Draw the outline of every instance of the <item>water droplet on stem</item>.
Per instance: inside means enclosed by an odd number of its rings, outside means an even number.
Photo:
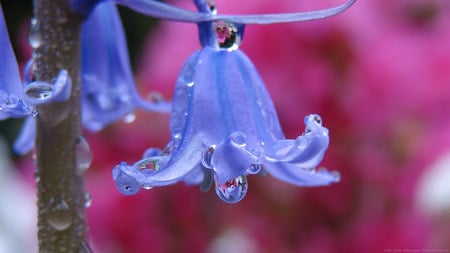
[[[36,49],[40,47],[42,43],[42,35],[40,31],[39,23],[34,19],[32,19],[31,24],[30,30],[28,32],[28,42],[30,46],[34,49]]]
[[[50,203],[50,207],[47,214],[47,220],[50,225],[55,229],[59,231],[62,231],[70,227],[72,223],[72,216],[70,208],[66,201],[62,200],[60,201],[53,201]]]
[[[86,139],[82,136],[80,136],[77,140],[75,146],[76,163],[76,167],[79,173],[82,174],[89,168],[91,164],[93,159],[93,155],[89,145]]]

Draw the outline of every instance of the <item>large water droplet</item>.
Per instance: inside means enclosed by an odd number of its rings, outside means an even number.
[[[218,43],[220,48],[225,48],[229,50],[234,50],[238,48],[241,41],[240,36],[239,36],[237,27],[233,24],[228,22],[222,21],[219,21],[215,22],[215,29]]]
[[[47,220],[50,225],[55,229],[59,231],[62,231],[70,227],[72,223],[72,216],[70,208],[66,201],[62,200],[61,201],[57,201],[53,200],[50,204],[50,207],[47,214]]]
[[[32,100],[39,102],[48,99],[53,93],[53,89],[52,85],[49,84],[44,82],[37,81],[29,84],[25,86],[24,91],[27,96]]]
[[[76,167],[79,173],[82,174],[89,168],[91,164],[93,159],[93,155],[89,145],[86,139],[82,136],[80,136],[77,140],[75,146],[76,163]]]
[[[228,181],[223,184],[221,184],[216,181],[216,183],[215,190],[218,197],[223,201],[227,203],[236,203],[242,200],[245,196],[247,192],[248,188],[248,184],[247,179],[245,176],[242,175],[234,179],[232,179]]]
[[[215,149],[215,145],[213,145],[209,147],[209,148],[204,151],[203,151],[201,160],[202,164],[205,168],[212,169],[213,167],[213,165],[211,163],[212,157]]]
[[[34,49],[36,49],[40,47],[42,43],[42,35],[40,30],[39,23],[35,20],[37,19],[32,19],[31,24],[30,30],[28,32],[28,42],[30,46]]]

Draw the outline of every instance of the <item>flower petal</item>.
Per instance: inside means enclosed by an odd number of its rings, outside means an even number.
[[[14,142],[13,147],[14,151],[19,155],[23,155],[31,151],[35,145],[35,133],[36,123],[35,118],[29,117],[31,118],[26,118],[23,124],[20,132],[19,135]]]
[[[266,158],[268,162],[280,162],[293,163],[302,168],[309,169],[316,167],[321,161],[329,144],[328,130],[322,126],[320,116],[312,114],[305,117],[306,132],[295,140],[278,140],[274,146],[267,147],[266,152]]]
[[[6,25],[1,6],[0,7],[0,83],[0,120],[2,120],[11,117],[22,117],[32,115],[35,113],[33,107],[30,106],[24,103],[23,98],[23,90],[17,63],[9,38]]]
[[[324,169],[314,170],[307,170],[294,164],[279,162],[277,163],[268,163],[264,164],[264,169],[273,176],[283,181],[299,186],[309,186],[309,187],[330,185],[330,184],[338,182],[341,178],[337,172],[330,172]]]
[[[83,24],[82,37],[82,118],[84,126],[91,131],[96,131],[100,130],[109,124],[122,118],[127,114],[132,112],[138,107],[152,111],[168,112],[171,104],[163,102],[159,103],[152,103],[141,98],[136,90],[129,61],[128,49],[123,28],[118,11],[114,3],[107,2],[99,4],[87,21]]]
[[[350,0],[344,4],[336,7],[317,11],[280,14],[265,14],[243,15],[215,15],[209,12],[195,12],[179,8],[152,0],[114,0],[119,4],[123,5],[143,14],[157,18],[166,19],[175,21],[200,23],[201,22],[208,22],[220,20],[224,20],[235,23],[242,24],[270,24],[275,23],[298,22],[320,19],[336,15],[344,11],[354,4],[357,0]]]

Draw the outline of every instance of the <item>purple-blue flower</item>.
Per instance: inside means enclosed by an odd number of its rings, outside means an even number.
[[[144,109],[149,111],[170,112],[170,103],[164,102],[152,102],[142,99],[139,95],[136,89],[129,60],[128,49],[122,24],[117,8],[114,3],[106,2],[98,5],[91,16],[87,19],[83,25],[82,36],[82,97],[82,116],[83,126],[92,131],[99,131],[109,124],[121,119],[126,115],[132,113],[138,108]]]
[[[167,185],[183,181],[188,184],[200,184],[202,190],[207,190],[214,181],[216,194],[225,202],[236,203],[244,197],[247,191],[248,185],[246,175],[251,174],[263,174],[267,172],[278,179],[300,186],[317,186],[326,185],[339,181],[339,173],[314,168],[320,163],[329,144],[328,130],[322,126],[322,119],[314,114],[304,117],[305,131],[295,139],[285,139],[273,104],[262,80],[254,66],[245,54],[238,47],[242,37],[244,25],[222,20],[208,22],[202,22],[198,24],[202,49],[196,52],[187,60],[177,80],[170,120],[171,139],[163,150],[152,148],[145,153],[143,159],[130,165],[123,162],[115,167],[112,173],[118,190],[127,195],[138,193],[141,188],[149,189],[155,186]],[[209,1],[195,1],[200,11],[209,15],[215,15]],[[259,23],[264,23],[264,16],[257,18]]]
[[[23,99],[24,95],[22,84],[17,63],[10,41],[1,5],[0,8],[0,121],[11,117],[15,118],[33,115],[35,113],[33,106],[27,105]]]
[[[170,103],[162,101],[151,102],[141,98],[136,89],[132,74],[124,31],[115,3],[106,2],[97,5],[83,25],[82,30],[82,54],[81,113],[83,127],[91,131],[98,131],[110,124],[132,114],[138,108],[150,111],[166,112],[170,111]],[[14,144],[14,150],[19,154],[24,154],[30,151],[34,146],[35,126],[34,119],[27,119],[18,138]],[[55,84],[61,79],[57,77]],[[54,90],[59,85],[54,85]],[[30,65],[32,69],[33,62]]]
[[[37,115],[33,107],[37,105],[54,101],[62,101],[66,100],[70,97],[71,87],[71,79],[66,70],[62,69],[54,79],[49,82],[30,80],[26,77],[23,86],[19,73],[17,62],[14,54],[12,48],[7,31],[6,26],[1,7],[0,8],[0,45],[1,49],[0,56],[0,120],[12,117],[17,118]],[[28,69],[31,70],[33,65],[31,61]]]

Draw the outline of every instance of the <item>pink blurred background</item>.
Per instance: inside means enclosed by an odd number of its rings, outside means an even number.
[[[94,200],[88,210],[91,241],[95,252],[113,253],[132,252],[208,252],[212,253],[233,252],[259,253],[330,252],[450,252],[450,2],[446,0],[360,0],[343,14],[328,19],[303,23],[262,26],[248,25],[241,49],[252,59],[270,91],[286,136],[293,139],[304,130],[303,117],[311,112],[320,114],[326,127],[330,130],[331,143],[322,165],[341,172],[341,182],[328,187],[301,188],[286,184],[268,176],[249,176],[249,190],[244,200],[234,205],[222,203],[212,191],[203,194],[196,188],[181,184],[144,191],[132,197],[122,196],[116,189],[111,177],[111,168],[122,160],[130,163],[139,159],[147,147],[164,147],[169,138],[168,116],[137,111],[137,120],[131,124],[119,123],[98,134],[86,134],[94,153],[93,165],[87,174],[87,188]],[[196,25],[162,21],[148,36],[145,48],[134,61],[137,81],[142,95],[156,90],[170,99],[177,75],[187,57],[199,48]],[[303,11],[330,7],[343,3],[338,1],[250,0],[233,1],[215,0],[219,13],[266,13]],[[172,4],[195,10],[190,0],[171,0]],[[32,167],[28,157],[19,162],[20,167]]]

